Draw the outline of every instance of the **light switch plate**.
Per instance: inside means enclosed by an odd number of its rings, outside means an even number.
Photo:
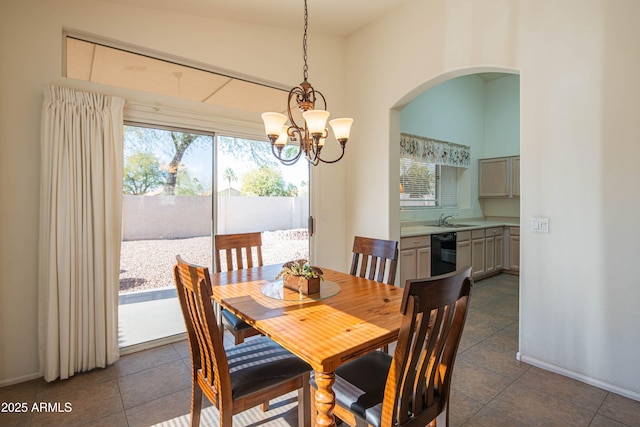
[[[531,231],[537,233],[548,233],[549,231],[549,219],[546,217],[533,217],[535,218],[531,218]]]

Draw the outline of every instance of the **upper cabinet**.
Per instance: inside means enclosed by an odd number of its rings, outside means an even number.
[[[520,197],[520,181],[519,177],[520,171],[520,156],[514,156],[508,157],[481,159],[479,161],[478,197],[483,198],[493,197],[503,198],[516,197]]]
[[[520,197],[520,156],[516,157],[511,157],[511,189],[513,197]]]

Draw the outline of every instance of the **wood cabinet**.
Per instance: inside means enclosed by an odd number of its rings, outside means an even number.
[[[504,267],[504,227],[491,227],[491,228],[460,232],[457,233],[457,260],[456,267],[459,269],[468,265],[472,265],[472,274],[473,278],[478,278],[483,277],[501,272]]]
[[[485,229],[471,230],[471,254],[472,276],[474,278],[485,275],[486,271],[485,254]]]
[[[466,231],[457,233],[456,252],[456,269],[460,269],[472,265],[471,260],[471,231]]]
[[[502,198],[519,197],[520,193],[519,177],[520,163],[519,155],[514,157],[506,157],[482,159],[479,160],[478,197],[483,198],[495,197]]]
[[[520,197],[520,157],[512,157],[511,178],[511,183],[512,193],[513,197]]]
[[[485,271],[487,274],[491,274],[499,272],[503,269],[503,263],[504,253],[503,249],[504,241],[504,232],[503,227],[496,227],[492,228],[485,229]]]
[[[472,278],[478,279],[505,272],[517,274],[519,269],[519,227],[497,226],[457,232],[456,247],[456,268],[460,269],[467,266],[472,266]],[[406,280],[431,277],[431,235],[401,238],[399,258],[400,280],[397,286],[404,287]]]
[[[520,257],[520,227],[509,227],[509,246],[508,244],[509,252],[508,259],[509,261],[508,270],[519,271],[520,263],[519,265]]]
[[[407,280],[418,278],[427,278],[431,276],[431,235],[408,237],[401,238],[400,245],[399,261],[400,275],[399,287],[404,287]]]

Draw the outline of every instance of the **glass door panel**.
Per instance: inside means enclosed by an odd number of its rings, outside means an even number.
[[[123,221],[119,299],[119,343],[121,348],[184,333],[185,329],[171,270],[178,254],[191,263],[212,267],[212,247],[211,228],[212,220],[213,134],[194,133],[186,130],[162,129],[140,126],[125,126]]]
[[[216,147],[216,191],[217,197],[216,234],[228,234],[261,231],[263,246],[262,251],[265,264],[283,263],[294,259],[309,259],[309,239],[308,230],[309,208],[309,165],[303,158],[294,165],[286,166],[279,163],[272,154],[269,142],[244,139],[227,136],[218,136]]]

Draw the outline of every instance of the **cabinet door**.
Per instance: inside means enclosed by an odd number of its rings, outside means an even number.
[[[417,261],[417,278],[427,278],[431,277],[431,249],[432,248],[428,247],[416,249]]]
[[[520,197],[520,157],[514,157],[512,160],[511,181],[512,189],[512,195],[515,197]]]
[[[472,269],[473,270],[472,277],[476,277],[485,274],[485,238],[475,239],[471,241]]]
[[[509,239],[509,260],[510,264],[509,268],[513,270],[519,270],[520,245],[519,244],[519,235],[511,235]]]
[[[487,237],[485,240],[485,273],[491,273],[495,271],[495,237]]]
[[[397,285],[404,288],[406,281],[417,277],[417,254],[415,249],[409,249],[400,251],[400,258],[399,262],[400,266],[400,283]]]
[[[479,160],[479,180],[478,197],[508,197],[510,192],[509,171],[509,158],[498,158],[494,159],[487,159]]]
[[[457,241],[456,258],[456,268],[460,269],[464,267],[471,266],[471,243],[470,239],[465,241]]]
[[[494,256],[495,263],[495,270],[502,270],[504,267],[504,240],[503,235],[495,235],[495,258]]]

